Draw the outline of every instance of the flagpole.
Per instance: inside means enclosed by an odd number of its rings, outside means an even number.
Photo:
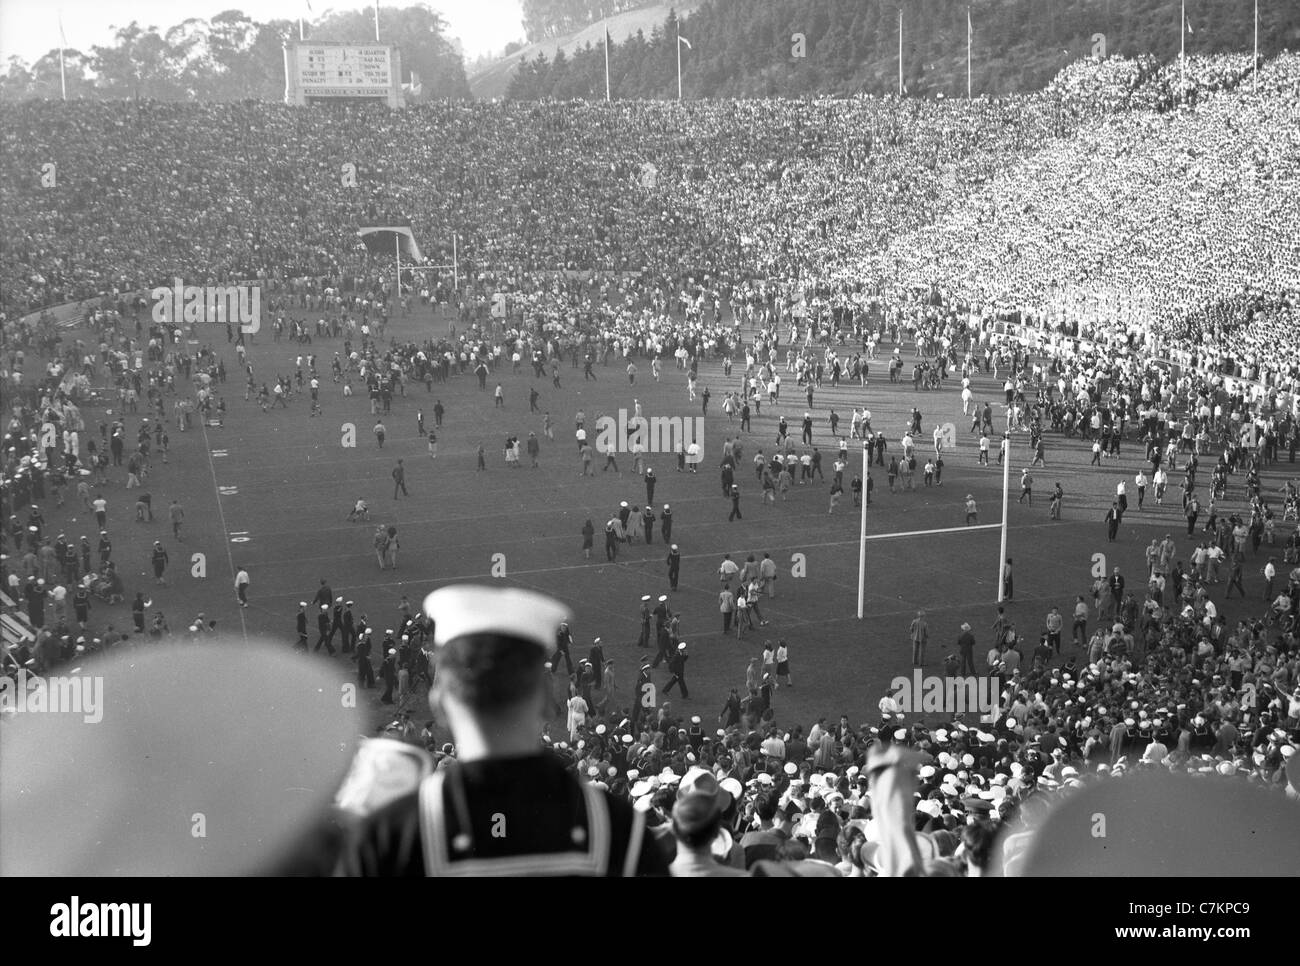
[[[68,100],[68,73],[64,68],[64,49],[68,44],[68,37],[64,33],[64,15],[60,11],[59,18],[59,87],[65,100]],[[1258,29],[1255,34],[1258,36]]]
[[[376,42],[380,41],[379,9],[378,0],[375,0],[374,7],[374,15],[375,37]]]
[[[1254,51],[1252,77],[1252,95],[1257,94],[1258,69],[1258,0],[1254,1]]]
[[[901,6],[898,13],[898,21],[899,25],[898,34],[899,38],[898,45],[898,81],[899,95],[902,96],[904,91],[903,78],[903,12]]]
[[[396,279],[396,290],[395,301],[400,306],[401,295],[400,276],[401,265],[400,264],[400,234],[395,232]]]
[[[304,39],[304,25],[302,16],[298,17],[299,23],[299,39],[301,43]]]
[[[1181,0],[1180,43],[1180,100],[1185,94],[1185,40],[1187,28],[1187,21],[1185,11],[1185,0]]]
[[[454,288],[458,291],[458,263],[457,240],[457,236],[453,233],[453,282]]]
[[[971,15],[971,9],[968,4],[968,53],[967,76],[967,96],[969,101],[971,99],[972,85],[972,55],[973,29]]]
[[[604,47],[605,72],[606,88],[606,99],[608,103],[611,99],[610,66],[610,59],[609,47],[610,39],[607,22],[607,17],[604,23],[604,38],[605,42]],[[680,48],[678,54],[680,59]]]

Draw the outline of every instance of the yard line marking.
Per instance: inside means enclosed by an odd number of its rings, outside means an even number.
[[[590,570],[598,566],[614,566],[626,568],[634,564],[647,564],[649,560],[640,559],[613,563],[606,561],[556,567],[509,571],[506,580],[522,576],[583,570]],[[848,540],[818,543],[806,543],[772,546],[768,548],[771,552],[845,546],[854,547],[859,546],[859,538],[855,537]],[[474,573],[444,576],[419,576],[407,583],[439,583],[455,581],[489,580],[487,569]],[[261,566],[269,568],[297,561],[316,561],[356,557],[355,553],[307,558],[296,557],[275,561],[263,561]],[[1009,529],[1020,530],[1059,527],[1059,522],[1014,525]],[[681,555],[683,560],[708,558],[719,559],[722,551],[714,551]],[[352,586],[352,591],[387,587],[393,584],[389,582]],[[961,531],[977,529],[974,527],[957,527]],[[269,594],[265,596],[292,596],[291,594],[277,595]],[[1002,526],[997,525],[981,525],[985,528]],[[1026,600],[1034,598],[1017,598],[1017,600]]]
[[[233,554],[230,547],[232,541],[226,522],[211,449],[205,422],[200,419],[200,427],[204,437],[205,450],[207,450],[210,475],[216,500],[220,526],[226,539],[226,547],[229,572],[232,587],[237,572],[233,560]],[[248,632],[243,607],[238,607],[241,626],[241,632],[244,642],[248,643]]]
[[[786,550],[793,551],[839,547],[859,547],[859,538],[855,537],[845,540],[811,543],[806,542],[775,545],[761,545],[763,549],[773,553]],[[276,567],[286,564],[348,559],[357,556],[356,551],[310,557],[297,556],[278,560],[261,561],[263,567]],[[596,566],[595,561],[582,565],[574,565],[528,570],[510,571],[508,577],[517,574],[534,574],[588,569]],[[573,540],[568,534],[538,537],[528,537],[506,542],[506,545],[533,544],[547,540]],[[1016,531],[1060,526],[1054,521],[1049,523],[1012,524],[1008,529]],[[729,551],[719,550],[681,555],[682,559],[720,558],[722,553]],[[430,580],[468,580],[488,577],[486,572],[458,576],[422,578]],[[617,566],[650,563],[663,558],[649,557],[617,562]],[[960,532],[1000,528],[1001,524],[952,528]],[[445,547],[448,551],[480,546],[477,542]],[[876,536],[883,537],[906,536],[910,533],[891,533]],[[409,521],[404,525],[409,527],[416,523],[434,521]],[[666,547],[662,542],[658,541],[651,546]],[[936,531],[916,531],[916,533],[928,533]],[[727,523],[723,522],[719,526],[726,527]],[[603,561],[602,566],[611,565]],[[296,533],[301,531],[283,531]]]
[[[440,524],[500,519],[500,511],[490,513],[411,519],[404,522],[405,526],[410,527],[428,524]],[[519,509],[512,511],[516,516],[522,515],[541,516],[552,515],[558,510],[562,513],[591,513],[590,504],[584,503],[561,507],[539,507],[533,510]],[[799,520],[806,520],[811,523],[825,524],[827,515],[810,504],[803,509],[791,514]],[[694,496],[673,500],[671,504],[678,507],[709,503],[723,505],[722,497],[714,496]],[[691,521],[691,527],[730,527],[725,518]],[[337,526],[318,528],[319,533],[352,531],[357,529],[356,524],[344,524]],[[283,489],[284,481],[278,480],[254,485]],[[274,535],[302,533],[301,526],[281,531],[272,531]],[[957,530],[974,530],[986,527],[997,527],[1001,524],[953,528]],[[336,480],[323,480],[320,485],[336,488],[341,484]],[[529,539],[571,539],[570,535],[554,535]],[[307,487],[311,483],[294,483],[295,488]],[[903,508],[902,515],[912,511]],[[365,480],[344,482],[371,482]],[[881,536],[892,536],[896,534],[886,534]],[[565,488],[557,484],[559,490]],[[833,525],[827,524],[829,530]],[[921,533],[932,531],[915,531]],[[609,499],[603,496],[598,499]]]

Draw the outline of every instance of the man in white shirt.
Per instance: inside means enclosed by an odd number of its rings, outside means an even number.
[[[1274,584],[1276,576],[1275,558],[1271,556],[1262,571],[1265,581],[1265,586],[1263,597],[1264,601],[1271,601],[1273,597]]]
[[[1208,582],[1216,585],[1219,581],[1219,569],[1224,556],[1224,551],[1216,544],[1211,543],[1207,548],[1208,570]]]
[[[66,603],[68,592],[67,588],[61,583],[56,583],[53,588],[49,591],[48,595],[52,603],[54,617],[56,622],[65,621],[67,614],[66,607]]]
[[[1193,571],[1200,579],[1205,580],[1207,576],[1208,556],[1204,545],[1199,545],[1192,550],[1191,561]]]
[[[779,763],[784,764],[786,748],[785,743],[778,731],[773,730],[761,744],[760,749],[763,754]]]
[[[739,566],[731,559],[730,555],[726,555],[719,568],[719,575],[721,583],[729,589],[730,588],[731,580],[739,571]]]
[[[1158,735],[1155,735],[1147,746],[1141,761],[1158,764],[1164,760],[1169,754],[1167,746],[1163,743]]]
[[[894,716],[903,712],[901,706],[894,696],[897,692],[899,688],[892,688],[885,696],[880,699],[878,705],[882,718],[888,718],[893,719]],[[813,743],[813,738],[810,732],[809,741],[810,747]]]
[[[247,592],[250,581],[249,574],[245,568],[240,568],[235,579],[235,587],[240,606],[245,608],[248,606],[247,599]]]

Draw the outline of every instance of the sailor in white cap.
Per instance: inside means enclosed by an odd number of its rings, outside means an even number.
[[[640,613],[641,629],[638,643],[640,650],[647,650],[649,645],[651,626],[651,609],[648,605],[652,599],[650,595],[642,595],[641,600]]]
[[[319,603],[318,608],[317,620],[318,630],[318,639],[314,648],[314,652],[319,652],[322,646],[325,646],[329,655],[335,655],[335,650],[330,640],[330,603]]]
[[[307,605],[307,601],[300,601],[298,613],[296,618],[297,640],[294,649],[306,652],[308,649],[308,620],[306,612]]]
[[[645,831],[643,814],[594,785],[571,776],[561,762],[543,750],[540,737],[544,721],[544,663],[556,650],[556,629],[570,616],[566,608],[548,597],[523,589],[457,585],[436,590],[425,599],[424,612],[433,622],[437,672],[429,700],[446,721],[456,741],[457,758],[422,782],[418,791],[399,798],[367,819],[345,848],[340,871],[346,875],[603,876],[665,874],[665,860]]]
[[[569,676],[573,676],[574,670],[570,652],[573,644],[573,635],[567,620],[560,623],[555,636],[555,645],[551,650],[563,657],[566,667],[566,672]],[[559,661],[557,656],[552,662],[552,674],[558,672]]]
[[[678,685],[683,699],[689,699],[689,691],[685,677],[685,668],[688,657],[687,652],[687,645],[684,641],[678,643],[676,651],[670,658],[668,664],[669,669],[672,673],[664,688],[664,694],[668,693],[674,685]]]

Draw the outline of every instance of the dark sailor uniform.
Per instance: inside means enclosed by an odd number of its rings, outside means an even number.
[[[646,830],[644,815],[605,791],[572,776],[559,760],[543,751],[534,756],[473,761],[442,768],[423,781],[416,792],[407,794],[370,816],[344,853],[340,873],[351,876],[623,876],[668,874],[663,857]]]

